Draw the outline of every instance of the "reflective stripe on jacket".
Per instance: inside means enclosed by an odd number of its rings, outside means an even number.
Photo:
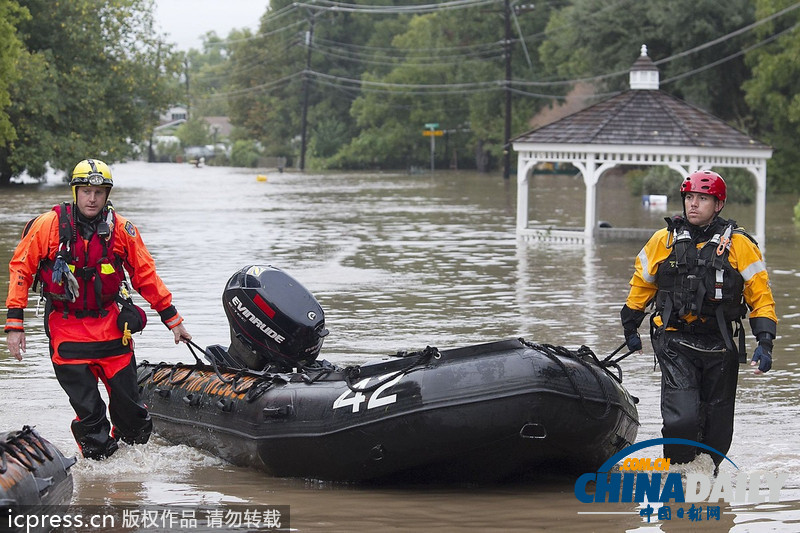
[[[745,235],[738,233],[732,233],[728,260],[730,266],[741,274],[744,282],[743,291],[744,300],[750,311],[750,318],[764,317],[777,322],[774,299],[769,284],[768,273],[759,248]],[[638,254],[635,260],[635,270],[630,282],[631,287],[625,304],[633,310],[644,311],[646,307],[655,297],[658,290],[657,276],[660,265],[670,257],[671,249],[667,245],[672,243],[672,234],[665,228],[655,232]],[[690,323],[698,318],[694,313],[688,312],[679,318]],[[653,319],[657,325],[661,325],[660,316]],[[697,244],[698,249],[702,246],[702,242]]]

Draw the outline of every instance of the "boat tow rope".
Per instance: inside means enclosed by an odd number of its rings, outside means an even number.
[[[539,344],[526,341],[523,337],[518,339],[523,345],[541,352],[560,367],[571,384],[574,391],[578,395],[586,413],[595,420],[602,420],[608,417],[611,411],[612,402],[610,394],[603,382],[589,363],[584,360],[588,356],[597,359],[591,349],[583,345],[576,351],[572,351],[562,346],[556,346],[548,344]],[[589,370],[592,375],[597,382],[603,394],[605,401],[605,409],[602,415],[598,416],[592,413],[589,408],[587,401],[580,388],[564,363],[560,360],[558,356],[565,357],[576,361]],[[606,371],[610,376],[615,377],[610,372]]]
[[[7,456],[13,457],[24,467],[29,471],[33,471],[37,468],[34,462],[43,463],[48,460],[53,460],[54,456],[49,452],[38,434],[34,431],[32,427],[25,425],[22,430],[5,442],[0,442],[0,458],[2,458],[2,463],[0,463],[0,474],[4,474],[8,467]],[[20,441],[28,445],[20,445]]]
[[[437,347],[428,346],[420,351],[407,353],[403,351],[401,357],[406,358],[414,358],[407,366],[388,376],[382,380],[368,387],[363,387],[355,388],[353,381],[359,378],[361,370],[360,365],[346,367],[343,370],[345,381],[349,389],[354,392],[372,392],[376,390],[380,387],[401,375],[409,373],[420,369],[432,359],[438,359],[442,357]]]
[[[620,383],[622,383],[622,370],[618,363],[636,351],[637,350],[630,350],[616,359],[612,359],[621,349],[627,346],[627,342],[623,340],[623,343],[610,354],[601,361],[592,352],[592,355],[598,365],[605,370]],[[616,368],[618,375],[611,374],[607,369],[610,367]]]

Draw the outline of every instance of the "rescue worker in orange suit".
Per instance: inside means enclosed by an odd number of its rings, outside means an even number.
[[[683,181],[680,189],[685,213],[667,219],[667,228],[655,232],[637,256],[628,296],[620,314],[627,346],[630,351],[641,351],[642,345],[638,330],[645,316],[645,309],[651,302],[654,307],[650,320],[651,342],[662,373],[661,388],[662,437],[697,441],[727,454],[733,435],[735,398],[739,363],[746,363],[745,336],[742,320],[749,313],[750,328],[758,343],[751,361],[757,375],[771,369],[773,342],[776,336],[777,320],[774,301],[765,264],[756,242],[732,221],[720,217],[726,198],[726,183],[720,175],[707,169],[693,173]],[[701,453],[709,453],[718,467],[723,458],[702,448],[679,444],[664,444],[664,455],[674,463],[688,463]]]
[[[131,444],[148,442],[153,423],[139,396],[131,328],[136,319],[120,312],[120,290],[126,283],[125,271],[129,272],[132,285],[160,316],[162,321],[172,332],[176,343],[191,339],[176,308],[172,304],[172,296],[156,272],[154,261],[135,226],[116,212],[108,199],[113,183],[109,167],[100,160],[87,159],[78,163],[71,174],[72,203],[65,202],[29,222],[9,264],[10,282],[7,303],[8,314],[5,329],[10,353],[19,361],[26,349],[23,313],[28,301],[28,291],[35,282],[41,284],[45,303],[45,329],[49,339],[49,349],[56,376],[77,415],[70,428],[85,458],[102,459],[112,455],[118,448],[117,440]],[[108,393],[111,424],[106,415],[106,407],[98,389],[98,379],[102,381]],[[147,320],[141,311],[142,324]]]

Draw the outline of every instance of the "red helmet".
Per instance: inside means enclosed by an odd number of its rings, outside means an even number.
[[[681,186],[680,191],[683,197],[688,192],[693,192],[715,196],[719,200],[724,202],[726,199],[726,185],[724,180],[718,173],[708,170],[701,170],[693,173],[684,180]]]

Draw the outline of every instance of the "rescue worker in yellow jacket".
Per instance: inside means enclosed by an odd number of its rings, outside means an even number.
[[[172,296],[156,272],[154,261],[135,226],[115,211],[108,199],[113,182],[109,167],[97,158],[78,162],[71,174],[72,202],[65,202],[29,222],[10,262],[10,285],[6,303],[8,312],[5,328],[10,353],[19,361],[26,349],[24,315],[30,287],[40,284],[45,301],[45,330],[49,339],[49,349],[56,376],[77,415],[70,427],[84,457],[98,460],[110,456],[118,449],[118,439],[130,444],[147,442],[153,428],[149,415],[139,396],[132,333],[141,330],[146,322],[146,316],[127,296],[126,270],[130,275],[131,284],[160,316],[163,322],[173,332],[175,343],[192,339],[172,303]],[[98,378],[108,391],[110,424],[106,415],[106,407],[98,390]]]
[[[655,232],[637,256],[628,296],[620,314],[627,346],[631,351],[641,351],[642,345],[638,331],[649,304],[654,306],[650,321],[651,342],[662,374],[661,389],[662,437],[694,440],[725,454],[729,451],[733,435],[734,409],[739,363],[746,362],[745,335],[741,320],[749,313],[750,328],[758,343],[751,362],[757,375],[771,369],[773,342],[776,336],[777,320],[774,301],[765,264],[756,242],[732,221],[719,217],[727,196],[725,180],[715,172],[704,170],[691,173],[680,187],[685,214],[666,219],[668,227]],[[664,444],[664,455],[674,463],[686,463],[707,450],[682,444]],[[710,453],[717,467],[723,458],[717,454]]]

